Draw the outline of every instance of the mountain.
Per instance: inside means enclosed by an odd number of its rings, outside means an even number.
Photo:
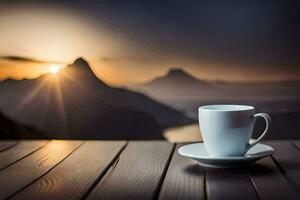
[[[153,80],[143,84],[130,87],[135,90],[146,94],[157,100],[161,100],[163,102],[178,100],[182,101],[191,100],[211,101],[213,102],[218,101],[247,100],[255,99],[255,100],[288,99],[300,98],[300,81],[255,82],[235,82],[213,81],[206,81],[198,79],[192,75],[180,68],[171,68],[167,74],[161,77],[156,78]]]
[[[2,113],[0,111],[0,138],[3,139],[35,139],[40,138],[47,139],[47,137],[41,132],[35,128],[33,127],[20,124],[9,118]]]
[[[83,58],[78,58],[70,65],[66,67],[56,74],[47,74],[31,80],[7,80],[0,83],[0,109],[10,117],[24,124],[31,125],[45,132],[49,137],[54,138],[91,139],[157,139],[162,137],[161,133],[164,128],[177,125],[190,124],[191,120],[175,110],[155,101],[144,95],[124,89],[111,87],[96,77],[89,65]]]
[[[143,84],[144,86],[153,87],[161,87],[161,86],[165,87],[169,87],[174,86],[174,83],[179,83],[185,85],[183,86],[198,85],[200,86],[201,84],[206,85],[208,84],[206,83],[208,82],[199,80],[187,72],[180,68],[171,68],[165,76],[159,77],[147,83]]]
[[[217,91],[215,89],[215,85],[210,82],[206,81],[200,80],[195,77],[181,68],[171,68],[167,73],[167,74],[140,85],[136,85],[129,87],[135,90],[144,93],[155,99],[160,100],[184,99],[192,98],[196,96],[202,97],[205,96],[207,97],[216,95]]]

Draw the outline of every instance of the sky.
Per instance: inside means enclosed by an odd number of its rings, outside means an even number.
[[[142,83],[163,75],[172,67],[181,67],[200,79],[211,80],[236,81],[266,81],[296,79],[300,80],[300,1],[270,1],[262,0],[242,1],[198,1],[162,0],[158,1],[118,0],[92,0],[32,1],[0,0],[0,79],[13,78],[34,78],[44,73],[48,73],[51,66],[55,65],[61,68],[80,57],[86,58],[99,78],[113,85],[125,85]]]

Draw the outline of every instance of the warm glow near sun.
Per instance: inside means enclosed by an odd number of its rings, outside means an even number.
[[[51,65],[49,69],[49,72],[53,74],[57,74],[55,73],[59,72],[60,69],[59,66],[55,65]]]

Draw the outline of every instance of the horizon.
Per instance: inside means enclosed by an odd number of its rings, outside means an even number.
[[[223,80],[219,79],[209,80],[202,79],[198,77],[191,73],[183,67],[175,66],[173,66],[169,68],[165,72],[154,77],[152,79],[146,80],[143,82],[132,84],[125,85],[111,84],[110,82],[106,82],[104,78],[104,81],[101,76],[98,76],[96,72],[95,73],[94,68],[87,58],[79,57],[73,60],[73,62],[67,64],[63,64],[59,62],[51,61],[53,62],[38,60],[39,59],[26,58],[15,56],[0,56],[0,60],[3,59],[12,60],[15,60],[23,62],[25,61],[28,62],[32,62],[41,63],[46,66],[45,67],[45,72],[33,77],[24,77],[20,78],[12,77],[1,78],[1,75],[0,78],[0,82],[2,82],[8,80],[17,80],[15,81],[28,80],[37,79],[45,75],[54,75],[58,74],[59,76],[59,72],[65,68],[70,66],[75,63],[77,59],[82,59],[87,62],[89,67],[92,71],[95,76],[101,81],[103,81],[107,84],[111,85],[112,86],[122,86],[141,85],[145,84],[150,83],[155,80],[161,78],[165,78],[173,71],[179,71],[186,75],[192,77],[190,78],[195,78],[199,81],[212,82],[210,83],[216,82],[220,82],[236,84],[250,83],[257,83],[290,82],[296,82],[300,81],[300,79],[290,79],[268,80],[243,80],[245,81],[237,80]],[[53,73],[53,67],[55,68]]]
[[[226,3],[201,1],[196,3],[187,2],[183,5],[179,1],[165,2],[155,1],[151,2],[103,1],[78,1],[74,2],[66,1],[56,1],[52,2],[44,1],[25,0],[21,2],[0,2],[0,24],[2,28],[0,35],[0,79],[13,78],[20,79],[37,77],[48,72],[50,65],[54,64],[62,66],[70,63],[78,57],[82,56],[88,60],[98,78],[111,85],[122,86],[143,83],[164,75],[173,66],[180,66],[198,79],[210,81],[238,82],[300,80],[299,39],[299,13],[297,9],[298,3],[294,1],[260,3],[262,2],[257,0],[250,3],[241,2],[237,3],[230,2]]]

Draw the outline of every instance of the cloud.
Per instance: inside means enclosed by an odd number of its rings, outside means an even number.
[[[0,56],[0,59],[9,61],[18,62],[28,63],[43,64],[55,63],[59,63],[61,62],[51,61],[47,61],[35,59],[26,57],[14,56]]]

